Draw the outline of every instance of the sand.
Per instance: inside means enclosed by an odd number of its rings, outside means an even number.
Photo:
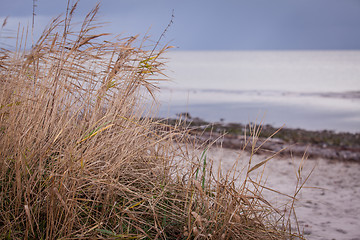
[[[343,162],[334,160],[320,159],[308,159],[302,169],[302,183],[315,166],[314,171],[296,198],[296,214],[302,231],[307,239],[323,240],[360,240],[360,164],[353,162]],[[302,159],[300,157],[277,157],[268,162],[266,165],[264,173],[266,177],[266,186],[280,191],[285,194],[294,195],[297,179],[296,174]],[[214,165],[217,166],[221,163],[222,169],[227,170],[231,168],[236,159],[240,159],[241,164],[248,162],[249,155],[240,151],[227,149],[213,148],[208,152],[208,157],[214,161]],[[282,204],[290,199],[270,191],[264,190],[263,195],[276,207],[281,208]],[[269,157],[268,155],[255,155],[253,164]],[[262,168],[256,171],[261,172]]]

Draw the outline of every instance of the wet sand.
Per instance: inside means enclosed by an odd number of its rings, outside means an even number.
[[[300,192],[296,197],[296,214],[301,229],[307,239],[322,240],[360,240],[360,164],[355,162],[348,162],[325,159],[308,159],[302,169],[302,181],[304,181],[313,168],[315,168],[312,174]],[[266,178],[266,186],[289,195],[294,195],[297,179],[296,175],[301,159],[300,157],[281,157],[279,156],[269,161],[266,165],[264,175]],[[246,164],[249,158],[249,154],[239,151],[227,149],[222,149],[214,147],[208,151],[209,159],[213,160],[215,168],[221,163],[223,171],[230,170],[236,160],[239,159],[240,164]],[[271,202],[273,206],[281,208],[284,202],[290,199],[270,191],[264,190],[263,193],[264,197]],[[254,155],[253,165],[254,164],[265,159],[270,155]]]

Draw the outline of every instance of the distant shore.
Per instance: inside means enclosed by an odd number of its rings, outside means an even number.
[[[280,130],[270,125],[256,126],[260,129],[255,147],[262,146],[257,153],[275,153],[280,151],[280,155],[306,156],[310,158],[322,158],[345,161],[355,161],[360,163],[360,133],[338,133],[326,130],[320,131],[312,131],[301,129],[282,128]],[[215,142],[214,144],[231,149],[251,149],[252,145],[248,143],[249,136],[251,136],[249,125],[245,125],[240,123],[222,123],[224,122],[211,123],[198,118],[192,118],[189,113],[180,113],[177,119],[167,119],[166,122],[171,125],[175,125],[181,121],[189,130],[189,134],[201,143],[208,142],[208,143]]]

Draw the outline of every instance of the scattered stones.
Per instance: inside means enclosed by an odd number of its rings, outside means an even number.
[[[347,234],[347,232],[345,230],[341,229],[336,229],[336,231],[342,233],[343,234]]]
[[[360,133],[336,133],[332,131],[309,131],[301,129],[292,129],[284,128],[278,131],[278,129],[269,125],[261,126],[256,141],[253,141],[252,137],[254,129],[244,125],[236,123],[210,123],[198,118],[194,118],[188,113],[181,113],[178,120],[168,118],[167,123],[174,126],[179,127],[179,121],[183,122],[180,126],[185,126],[189,129],[189,133],[200,142],[211,143],[216,142],[216,144],[226,148],[239,150],[240,149],[250,150],[254,147],[257,148],[261,146],[256,153],[275,153],[280,152],[280,155],[285,155],[306,156],[311,158],[315,158],[319,157],[333,160],[354,161],[360,162]]]

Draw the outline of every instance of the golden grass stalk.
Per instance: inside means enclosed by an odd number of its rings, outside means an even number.
[[[161,55],[168,47],[153,51],[146,51],[133,46],[135,37],[105,41],[100,39],[107,34],[92,33],[99,27],[94,20],[98,5],[85,17],[79,31],[73,33],[71,21],[76,5],[66,13],[64,18],[55,18],[30,50],[26,50],[20,39],[16,52],[0,50],[0,238],[5,239],[286,239],[292,236],[268,216],[278,215],[268,202],[262,198],[260,186],[250,183],[236,186],[230,172],[223,176],[214,174],[206,157],[207,148],[197,157],[194,144],[185,132],[153,120],[151,111],[147,111],[149,102],[154,96],[155,85],[153,81],[155,75],[160,76],[162,68]],[[265,162],[248,169],[253,172]]]

